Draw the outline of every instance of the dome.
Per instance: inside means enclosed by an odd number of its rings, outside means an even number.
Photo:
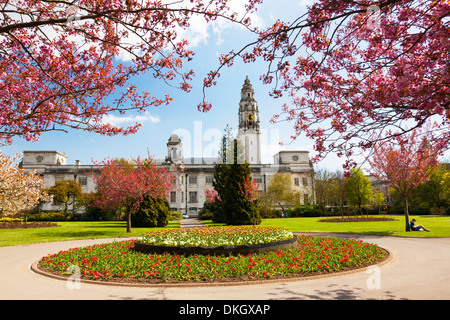
[[[174,134],[172,134],[168,141],[168,144],[176,144],[181,143],[181,140],[178,135]]]

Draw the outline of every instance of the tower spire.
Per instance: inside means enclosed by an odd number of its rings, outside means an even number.
[[[260,127],[258,106],[255,97],[255,92],[247,75],[241,90],[241,97],[239,105],[239,118],[238,135],[241,142],[245,149],[245,158],[248,163],[253,164],[261,164],[260,139]]]

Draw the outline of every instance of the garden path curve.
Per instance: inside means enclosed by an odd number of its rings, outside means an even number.
[[[182,299],[191,300],[200,299],[243,300],[250,299],[254,300],[313,299],[450,299],[450,238],[405,238],[385,236],[357,235],[340,235],[342,237],[349,237],[377,244],[393,253],[393,259],[388,263],[382,265],[378,271],[379,278],[374,282],[375,271],[366,269],[354,273],[296,281],[290,281],[261,284],[191,287],[133,287],[111,286],[81,283],[79,289],[69,289],[67,282],[46,277],[30,271],[30,265],[46,255],[71,248],[101,243],[124,240],[125,239],[96,239],[45,243],[5,247],[0,247],[0,300],[15,299],[132,299],[162,299],[177,300]]]

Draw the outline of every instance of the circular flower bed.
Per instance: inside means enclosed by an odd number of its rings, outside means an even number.
[[[307,236],[303,235],[298,237],[298,248],[258,254],[238,255],[227,256],[193,255],[189,256],[172,254],[145,254],[133,251],[134,241],[127,241],[96,245],[82,248],[76,248],[43,257],[38,265],[38,269],[59,275],[70,275],[69,270],[79,269],[82,279],[130,283],[151,283],[216,282],[243,281],[274,278],[275,279],[307,276],[317,274],[337,272],[366,266],[379,262],[387,257],[386,251],[376,245],[360,241],[330,237]]]

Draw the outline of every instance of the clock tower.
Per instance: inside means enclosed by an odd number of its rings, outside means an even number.
[[[249,164],[261,164],[260,134],[260,126],[258,106],[254,96],[254,91],[250,82],[247,76],[241,91],[241,98],[239,106],[239,115],[238,138],[244,149],[245,159]]]

